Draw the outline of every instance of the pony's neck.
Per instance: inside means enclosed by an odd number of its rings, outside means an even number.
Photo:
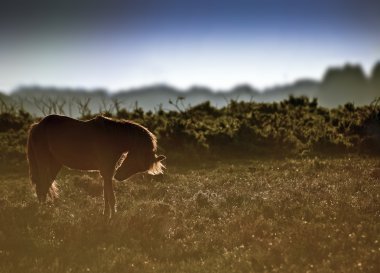
[[[140,149],[141,141],[142,136],[139,133],[139,128],[136,128],[136,125],[128,123],[124,124],[120,124],[119,130],[118,131],[120,132],[116,132],[117,136],[117,140],[120,144],[120,148],[122,153],[123,153],[127,152],[131,154]]]

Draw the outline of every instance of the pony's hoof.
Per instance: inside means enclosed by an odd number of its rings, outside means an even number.
[[[109,219],[110,217],[110,212],[107,210],[105,210],[105,212],[104,210],[102,214],[105,219]]]
[[[115,218],[116,214],[116,212],[111,212],[110,216],[110,220],[111,219]]]

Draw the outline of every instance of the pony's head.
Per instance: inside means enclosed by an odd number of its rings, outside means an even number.
[[[147,172],[152,175],[162,174],[165,167],[161,162],[166,158],[163,154],[158,156],[153,152],[149,152],[145,153],[128,153],[122,156],[119,162],[121,162],[117,168],[115,173],[114,178],[119,181],[125,180],[137,173]]]

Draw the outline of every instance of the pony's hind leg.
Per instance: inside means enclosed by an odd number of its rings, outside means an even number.
[[[62,165],[55,160],[52,156],[47,156],[50,160],[45,160],[40,162],[39,171],[39,182],[36,186],[36,190],[37,196],[40,202],[46,202],[47,195],[53,200],[58,197],[58,193],[57,188],[54,181],[58,173],[62,166]]]
[[[35,188],[38,199],[41,203],[42,203],[46,202],[47,194],[49,190],[51,183],[49,183],[49,174],[48,161],[46,160],[41,160],[41,157],[38,163],[38,179],[35,183]]]
[[[62,167],[62,164],[61,164],[54,159],[52,157],[51,163],[50,161],[49,172],[48,182],[50,185],[49,190],[48,192],[51,199],[53,200],[58,197],[58,190],[57,186],[55,182],[56,177],[58,173]]]

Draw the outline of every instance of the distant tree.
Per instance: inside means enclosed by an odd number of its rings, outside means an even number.
[[[380,97],[380,61],[378,61],[374,66],[371,75],[371,90],[373,97]]]
[[[339,104],[343,104],[350,102],[357,104],[366,104],[371,102],[372,98],[367,79],[360,65],[354,65],[348,64],[341,68],[332,68],[328,69],[323,79],[321,86],[320,95],[319,97],[322,105],[332,106]]]

